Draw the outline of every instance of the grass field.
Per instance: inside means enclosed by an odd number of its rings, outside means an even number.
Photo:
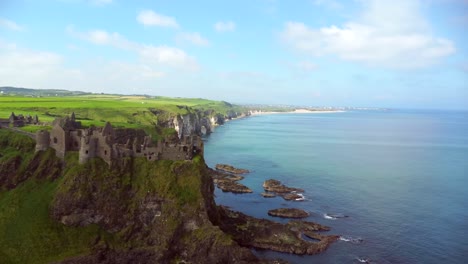
[[[157,117],[150,111],[153,110],[163,111],[167,114],[184,114],[189,111],[185,106],[191,109],[206,110],[213,110],[217,113],[224,114],[229,110],[240,111],[241,107],[231,105],[221,101],[214,101],[203,99],[133,96],[103,95],[87,95],[63,97],[41,97],[9,96],[5,95],[0,97],[0,119],[9,117],[12,111],[17,115],[22,114],[38,115],[41,122],[51,122],[57,117],[62,117],[75,112],[76,118],[81,121],[83,125],[87,126],[92,125],[101,126],[108,121],[117,127],[133,127],[152,126],[156,123]],[[33,132],[37,128],[25,127],[24,129]]]

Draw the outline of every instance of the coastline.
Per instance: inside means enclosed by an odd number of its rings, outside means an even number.
[[[318,110],[300,109],[296,109],[292,111],[283,112],[267,111],[252,111],[250,112],[252,116],[257,115],[261,115],[280,114],[308,114],[310,113],[315,114],[332,113],[336,113],[347,112],[343,110]]]

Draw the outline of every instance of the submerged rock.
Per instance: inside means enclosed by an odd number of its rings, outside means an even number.
[[[287,218],[304,218],[309,216],[309,213],[304,210],[300,209],[292,208],[279,208],[277,209],[269,210],[268,213],[271,217],[272,216]]]
[[[262,196],[266,198],[272,198],[276,197],[276,194],[268,192],[265,192],[261,193]]]
[[[249,173],[249,170],[244,169],[236,168],[230,165],[226,164],[216,164],[215,168],[218,170],[230,173],[237,174],[244,174]]]

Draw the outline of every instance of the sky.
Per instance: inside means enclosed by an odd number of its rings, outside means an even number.
[[[44,89],[62,89],[101,93],[142,94],[178,97],[203,98],[250,104],[282,104],[308,106],[335,106],[458,109],[468,109],[468,0],[287,0],[186,1],[128,0],[0,0],[0,86],[9,86]]]

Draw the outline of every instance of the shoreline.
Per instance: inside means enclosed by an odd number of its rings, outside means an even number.
[[[333,113],[338,113],[347,112],[343,110],[316,110],[300,109],[296,109],[293,111],[282,112],[268,111],[252,111],[249,113],[253,116],[258,115],[280,114],[307,114],[311,113],[314,114]]]

